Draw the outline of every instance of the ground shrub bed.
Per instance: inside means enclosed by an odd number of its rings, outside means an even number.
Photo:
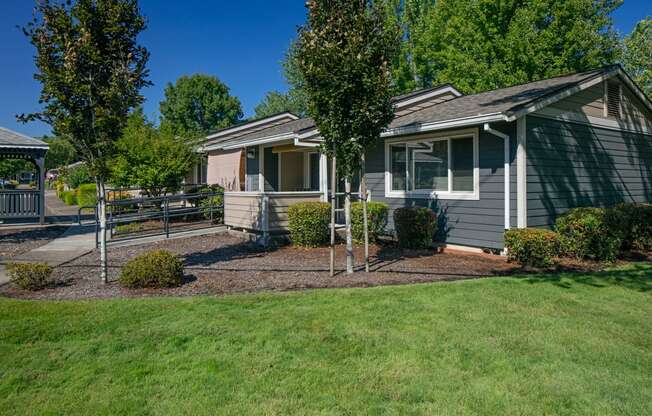
[[[142,254],[128,261],[122,269],[120,277],[120,284],[127,288],[165,288],[178,286],[182,283],[184,273],[183,264],[179,258],[174,254],[165,250],[153,250]]]
[[[384,235],[388,220],[389,206],[385,203],[373,201],[369,201],[367,204],[368,230],[369,242],[377,242],[380,236]],[[364,243],[364,225],[363,206],[362,202],[354,202],[351,206],[351,214],[352,236],[355,242],[360,243]]]
[[[291,205],[288,209],[288,227],[292,243],[301,247],[318,247],[324,245],[329,241],[330,231],[330,223],[331,209],[330,204],[323,202],[304,202]]]
[[[559,236],[561,254],[567,256],[583,259],[612,261],[618,256],[622,242],[622,230],[611,226],[610,215],[609,211],[601,208],[577,208],[570,210],[556,219],[555,228]]]
[[[77,197],[77,204],[80,206],[95,206],[97,203],[97,192],[95,184],[89,183],[91,184],[83,184],[78,187],[76,191]]]
[[[63,202],[68,205],[77,205],[77,199],[76,192],[73,190],[67,190],[69,191],[65,191],[61,192],[60,197]]]
[[[411,249],[425,249],[431,247],[437,228],[437,221],[436,214],[430,208],[420,207],[407,207],[394,210],[394,223],[399,247]]]

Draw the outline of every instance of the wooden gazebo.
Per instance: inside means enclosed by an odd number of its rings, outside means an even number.
[[[0,127],[0,159],[24,159],[33,162],[38,173],[37,189],[0,189],[0,223],[23,221],[38,220],[41,224],[45,221],[45,169],[44,165],[45,155],[48,150],[48,145],[43,141]]]

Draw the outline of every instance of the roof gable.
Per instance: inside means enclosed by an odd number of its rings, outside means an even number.
[[[299,117],[289,112],[284,112],[265,117],[245,122],[216,131],[206,136],[204,143],[205,146],[214,144],[222,141],[231,139],[249,134],[253,132],[264,130],[270,127],[290,122],[299,119]]]

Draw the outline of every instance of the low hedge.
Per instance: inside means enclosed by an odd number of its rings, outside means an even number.
[[[77,192],[73,191],[68,190],[70,191],[65,191],[61,192],[60,197],[60,198],[65,204],[70,205],[77,205],[77,198],[76,193]]]
[[[623,231],[611,225],[616,222],[612,215],[613,211],[600,208],[574,208],[556,219],[555,228],[559,235],[561,253],[566,256],[583,259],[612,261],[617,257],[622,243]]]
[[[525,229],[510,229],[505,232],[504,240],[507,251],[508,260],[524,265],[536,267],[545,267],[549,266],[553,263],[553,259],[559,255],[559,235],[553,231],[542,229],[527,228]]]
[[[54,283],[51,277],[54,268],[46,264],[34,263],[11,263],[7,265],[7,272],[11,282],[23,289],[34,291],[40,290]]]
[[[290,232],[290,238],[293,244],[304,247],[317,247],[325,244],[329,241],[330,229],[329,231],[330,217],[330,204],[323,202],[303,202],[291,205],[288,209],[288,228]]]
[[[184,272],[183,263],[172,253],[165,250],[152,250],[136,257],[127,262],[121,271],[120,280],[121,285],[128,288],[159,288],[174,287],[178,286],[182,283]]]
[[[97,205],[97,192],[95,184],[89,183],[91,184],[84,184],[80,185],[76,191],[77,197],[77,204],[80,206],[93,206]]]
[[[384,234],[388,221],[389,206],[385,203],[373,201],[367,202],[368,233],[370,242],[377,242],[379,237]],[[364,243],[364,225],[363,206],[362,202],[356,202],[351,205],[352,236],[354,240],[359,243]]]
[[[436,215],[431,209],[422,207],[409,207],[405,208],[399,208],[395,210],[393,216],[399,247],[413,249],[418,249],[429,248],[433,241],[437,228],[437,220]]]
[[[215,196],[204,198],[198,203],[201,208],[203,217],[208,220],[212,219],[214,223],[223,223],[223,195],[215,195]]]

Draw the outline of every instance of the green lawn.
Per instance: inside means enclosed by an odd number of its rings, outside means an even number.
[[[69,302],[41,302],[0,300],[0,414],[232,414],[236,415],[271,414],[448,414],[542,415],[546,414],[625,415],[652,415],[652,266],[639,265],[602,274],[492,279],[396,287],[230,296],[222,298],[150,299]]]

